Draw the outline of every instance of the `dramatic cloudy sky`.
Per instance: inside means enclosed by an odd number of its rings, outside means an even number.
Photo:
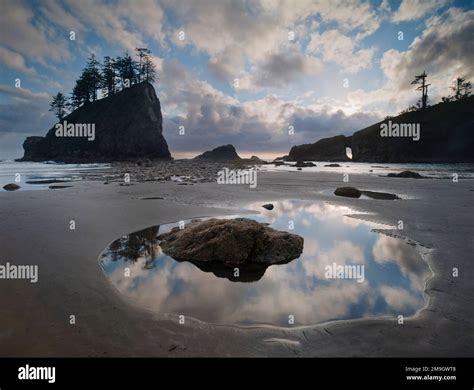
[[[160,79],[155,85],[164,113],[164,134],[174,155],[178,156],[228,143],[234,144],[240,152],[253,152],[264,156],[268,152],[286,153],[292,145],[313,142],[322,137],[351,133],[388,115],[393,115],[415,102],[418,96],[410,84],[412,77],[425,69],[429,75],[431,102],[435,103],[449,93],[448,88],[454,78],[460,76],[474,80],[474,6],[472,0],[375,0],[371,1],[305,0],[52,0],[33,1],[17,0],[2,0],[0,4],[0,160],[22,156],[22,141],[28,135],[44,135],[56,120],[48,110],[49,97],[59,91],[69,94],[87,57],[94,52],[98,58],[121,55],[125,50],[133,53],[135,47],[147,47],[152,50]],[[178,135],[179,126],[185,126],[185,136]],[[76,41],[69,40],[71,30],[76,33]],[[15,79],[21,79],[21,88],[15,88]],[[288,135],[288,126],[294,126],[294,135]],[[177,39],[181,30],[186,35],[184,40]],[[239,79],[238,89],[234,85],[234,79]]]

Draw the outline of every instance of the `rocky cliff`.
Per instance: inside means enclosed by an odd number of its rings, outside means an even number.
[[[405,163],[449,163],[474,162],[474,96],[457,102],[441,103],[419,111],[409,112],[383,121],[356,132],[353,134],[351,144],[353,161],[366,162]],[[394,124],[413,125],[419,124],[419,140],[415,140],[411,137],[381,137],[381,124],[390,122]]]
[[[162,134],[162,118],[160,102],[152,85],[147,82],[143,82],[119,92],[112,96],[84,105],[65,117],[61,123],[66,122],[68,127],[74,125],[76,130],[74,134],[72,129],[69,135],[66,125],[63,134],[58,136],[56,125],[51,128],[45,137],[28,137],[23,144],[25,152],[22,161],[43,161],[48,160],[62,162],[103,162],[128,160],[137,158],[164,159],[171,158],[167,144]],[[81,136],[80,127],[88,126],[89,131],[88,136]],[[92,137],[91,129],[95,129]]]
[[[312,144],[305,144],[292,147],[286,160],[291,161],[348,161],[349,159],[346,154],[346,147],[350,145],[350,137],[340,136],[322,139]]]
[[[442,103],[429,107],[424,110],[409,112],[383,121],[356,132],[351,137],[339,136],[322,139],[315,143],[296,146],[292,148],[286,160],[293,161],[303,160],[324,161],[347,161],[345,148],[349,146],[352,150],[352,160],[360,162],[403,163],[474,163],[474,96],[455,102]],[[399,134],[405,132],[406,136],[381,136],[381,125],[400,128]],[[412,128],[419,132],[418,137],[413,133],[409,134]]]

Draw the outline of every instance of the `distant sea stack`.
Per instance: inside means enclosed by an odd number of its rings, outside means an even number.
[[[284,158],[288,161],[350,161],[346,154],[346,147],[350,147],[351,138],[340,135],[334,137],[322,139],[312,144],[305,144],[292,147],[287,158]]]
[[[202,154],[195,157],[194,159],[197,160],[220,161],[231,161],[242,160],[237,153],[235,147],[230,144],[226,145],[220,146],[210,151],[207,151]]]
[[[407,112],[398,116],[389,118],[356,132],[352,136],[346,137],[342,135],[317,141],[317,143],[294,146],[285,160],[294,161],[348,161],[345,148],[350,147],[352,151],[352,161],[361,162],[388,163],[474,163],[474,96],[457,101],[437,104],[422,110]],[[401,136],[394,133],[385,137],[381,136],[381,128],[383,124],[401,129],[419,129],[419,139],[415,141],[414,130],[412,135]]]
[[[23,144],[25,152],[22,161],[50,161],[79,163],[120,161],[140,158],[159,159],[171,159],[167,144],[162,134],[162,118],[160,102],[152,85],[146,81],[125,89],[111,96],[83,105],[64,118],[60,123],[84,125],[94,125],[95,132],[93,140],[86,137],[56,136],[56,125],[50,129],[45,137],[28,137]]]

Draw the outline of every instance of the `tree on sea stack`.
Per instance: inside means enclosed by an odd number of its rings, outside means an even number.
[[[102,76],[100,70],[100,64],[97,60],[94,54],[92,54],[87,63],[86,68],[84,72],[84,76],[88,86],[92,100],[94,103],[97,99],[97,90],[101,89],[102,81]]]
[[[156,68],[155,64],[154,64],[151,59],[150,56],[148,56],[144,57],[143,69],[144,71],[144,80],[151,83],[155,81],[156,73]]]
[[[66,114],[66,109],[68,105],[68,102],[66,97],[60,92],[58,92],[53,98],[51,102],[50,103],[50,107],[49,111],[53,111],[55,115],[59,120],[60,121],[63,119]]]
[[[422,92],[422,96],[418,104],[419,109],[424,109],[427,107],[428,95],[428,86],[432,84],[427,84],[426,81],[427,75],[425,71],[420,75],[414,77],[416,78],[410,83],[413,85],[420,85],[415,89]]]
[[[146,48],[136,48],[137,55],[139,58],[137,65],[137,72],[138,82],[146,81],[151,83],[155,81],[156,73],[156,67],[152,60],[150,55],[151,51]]]
[[[144,57],[152,53],[151,52],[150,50],[146,48],[135,48],[135,50],[139,59],[137,66],[138,82],[142,82],[142,76],[144,73],[143,69]]]
[[[470,82],[463,78],[459,77],[454,80],[452,87],[451,85],[451,89],[454,93],[454,99],[456,100],[460,100],[464,98],[466,98],[470,96],[472,86]]]
[[[83,73],[76,82],[71,95],[70,101],[70,105],[73,110],[89,102],[89,89],[86,78],[85,78]]]
[[[122,89],[126,88],[134,84],[138,78],[135,71],[136,67],[136,63],[131,57],[128,53],[125,53],[123,57],[118,57],[116,60],[116,66],[118,74],[121,79]]]
[[[112,57],[106,56],[104,59],[101,69],[102,83],[101,82],[102,91],[105,96],[110,96],[115,94],[116,84],[117,84],[116,79],[117,75],[115,61]]]

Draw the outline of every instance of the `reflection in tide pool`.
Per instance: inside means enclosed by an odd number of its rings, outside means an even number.
[[[232,281],[211,270],[202,270],[190,263],[176,261],[162,253],[155,236],[170,230],[175,224],[156,226],[123,237],[113,242],[103,253],[100,260],[104,270],[117,289],[139,306],[158,313],[182,315],[209,322],[247,325],[252,324],[267,324],[288,326],[289,316],[294,316],[294,325],[316,324],[331,320],[350,319],[372,316],[386,316],[411,315],[424,306],[423,286],[430,272],[418,249],[401,240],[372,232],[374,224],[344,216],[349,209],[320,202],[298,201],[274,202],[275,210],[269,211],[261,208],[261,204],[254,204],[249,207],[262,213],[244,217],[269,223],[271,227],[296,233],[304,238],[304,249],[301,257],[287,264],[270,266],[261,277],[253,281],[240,282]],[[365,280],[361,283],[354,279],[326,279],[325,267],[334,263],[341,265],[364,265]],[[294,220],[294,230],[288,230],[289,222]]]

